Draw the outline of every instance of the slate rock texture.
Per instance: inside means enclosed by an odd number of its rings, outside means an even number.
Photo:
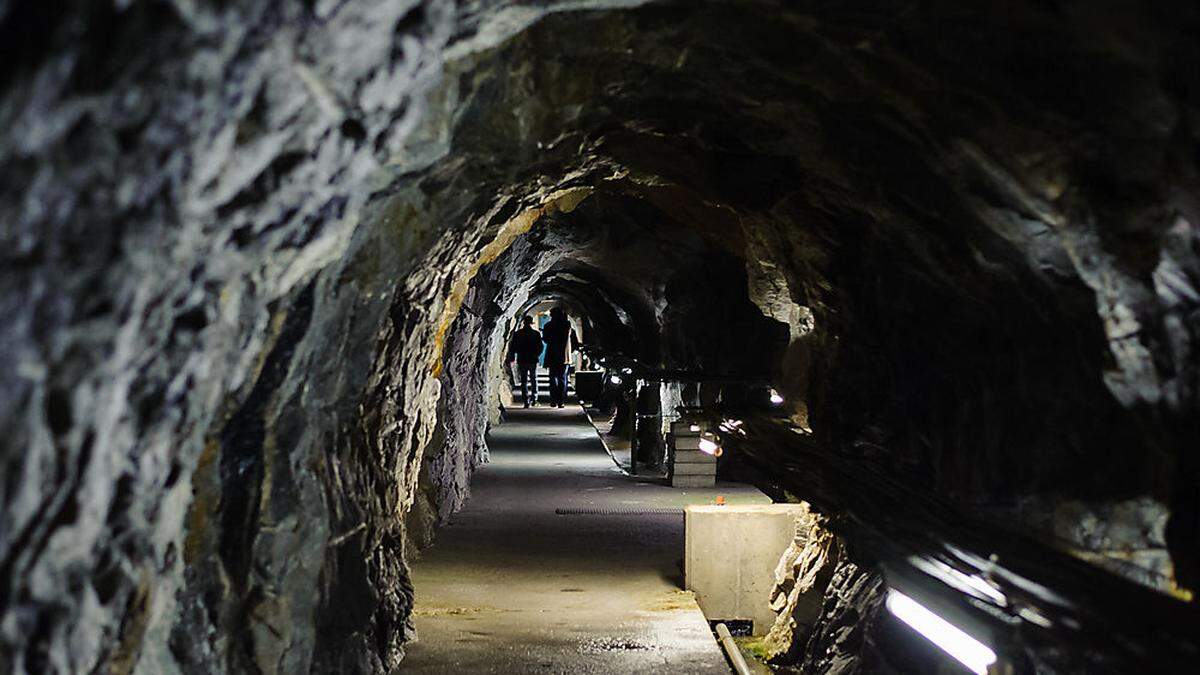
[[[590,316],[597,339],[657,365],[766,374],[786,396],[793,418],[829,446],[870,457],[972,511],[1015,514],[1024,527],[1120,565],[1115,570],[1166,591],[1198,587],[1200,387],[1200,113],[1200,10],[1192,3],[840,3],[808,7],[776,2],[192,0],[0,1],[0,258],[0,667],[11,672],[389,672],[401,663],[413,593],[404,562],[465,499],[504,394],[499,362],[512,319],[532,302],[555,298]],[[871,571],[846,567],[816,635],[831,636],[871,584]]]

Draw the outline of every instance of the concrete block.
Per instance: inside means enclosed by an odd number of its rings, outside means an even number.
[[[676,463],[673,468],[672,477],[678,476],[697,475],[712,476],[715,481],[716,471],[716,463]]]
[[[716,458],[712,456],[697,450],[676,450],[673,455],[670,473],[671,477],[671,485],[675,487],[714,487],[716,482],[717,466]]]
[[[698,450],[700,445],[701,437],[699,436],[675,436],[673,439],[673,447],[677,450]]]
[[[670,471],[672,487],[715,487],[717,458],[698,449],[701,438],[699,434],[676,435],[671,434],[671,462]],[[674,425],[681,424],[677,421]]]
[[[689,436],[699,436],[703,428],[701,425],[688,421],[676,421],[671,423],[671,433],[678,437]],[[691,428],[693,426],[698,427],[694,432]]]
[[[674,463],[716,463],[716,457],[699,450],[676,449],[673,455]]]
[[[701,475],[677,475],[672,477],[671,483],[673,487],[688,488],[708,488],[715,487],[715,476]]]
[[[700,464],[716,466],[716,458],[712,455],[707,455],[703,453],[680,453],[673,457],[677,467],[679,464]]]
[[[752,622],[754,635],[762,635],[769,631],[776,616],[769,606],[770,594],[774,585],[774,569],[795,536],[797,519],[806,512],[805,506],[798,504],[772,504],[768,505],[687,506],[685,513],[685,581],[687,589],[694,592],[698,603],[709,620],[748,620]]]

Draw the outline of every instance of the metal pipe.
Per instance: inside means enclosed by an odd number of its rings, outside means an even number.
[[[725,623],[718,623],[716,627],[716,631],[719,641],[727,656],[735,672],[739,675],[753,675],[741,652],[728,629]]]

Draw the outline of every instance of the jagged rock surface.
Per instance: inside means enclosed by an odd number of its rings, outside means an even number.
[[[795,664],[803,661],[805,648],[821,609],[820,599],[824,594],[837,563],[840,548],[833,534],[822,527],[820,518],[807,511],[797,516],[796,536],[780,558],[775,571],[775,583],[770,600],[770,608],[777,613],[776,621],[763,639],[764,651],[769,660],[778,664]]]
[[[496,419],[496,364],[510,316],[534,297],[566,298],[593,315],[605,340],[654,363],[769,371],[817,438],[910,475],[967,508],[1015,508],[1035,497],[1026,522],[1100,554],[1154,549],[1152,584],[1197,586],[1200,470],[1193,445],[1200,432],[1200,171],[1197,153],[1200,8],[1180,2],[1098,8],[1089,3],[864,3],[796,8],[773,2],[307,2],[144,0],[49,3],[0,1],[2,143],[0,325],[0,503],[0,666],[13,671],[221,672],[388,671],[401,661],[412,597],[403,551],[466,499],[470,469],[487,458],[483,434]],[[875,578],[846,562],[815,637],[847,629]]]

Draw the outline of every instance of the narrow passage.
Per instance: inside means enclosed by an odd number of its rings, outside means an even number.
[[[710,490],[680,490],[622,475],[606,454],[597,435],[578,405],[560,409],[509,410],[509,421],[490,434],[491,462],[475,473],[469,505],[441,530],[436,543],[412,565],[417,596],[415,618],[419,641],[409,646],[403,672],[492,672],[617,673],[650,672],[728,673],[726,662],[691,594],[683,591],[683,517],[672,515],[555,515],[555,509],[576,507],[661,508],[711,502],[720,493],[731,503],[769,503],[767,498],[753,488],[725,486]]]

